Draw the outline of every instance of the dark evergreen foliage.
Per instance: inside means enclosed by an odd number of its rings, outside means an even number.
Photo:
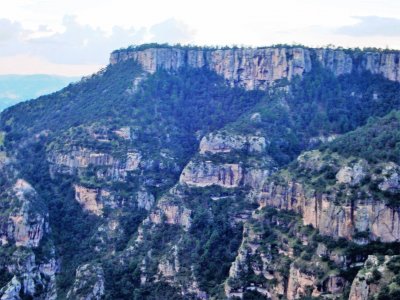
[[[32,183],[49,207],[52,235],[62,267],[58,280],[59,293],[62,297],[73,283],[75,268],[83,263],[100,259],[104,253],[91,251],[97,242],[94,238],[99,222],[98,218],[86,214],[75,200],[72,187],[77,179],[73,176],[59,176],[55,179],[50,177],[46,154],[48,147],[64,147],[67,140],[68,146],[81,145],[117,155],[133,145],[120,142],[100,145],[86,137],[82,125],[106,125],[112,130],[125,125],[135,129],[135,146],[145,156],[159,160],[161,150],[169,150],[176,165],[161,170],[156,162],[139,175],[146,180],[147,186],[158,198],[175,183],[181,170],[198,148],[199,136],[223,128],[231,129],[242,134],[258,132],[268,139],[266,156],[272,157],[278,167],[290,163],[301,151],[317,146],[309,142],[312,137],[345,133],[367,123],[368,118],[384,116],[392,110],[400,109],[400,93],[399,84],[371,74],[353,74],[337,77],[325,69],[316,67],[302,78],[296,78],[290,83],[281,80],[269,91],[251,91],[228,87],[224,79],[207,69],[182,69],[173,74],[160,70],[149,76],[132,90],[132,82],[139,77],[142,69],[132,61],[126,61],[106,68],[100,73],[53,94],[9,108],[1,114],[0,127],[7,133],[5,142],[6,150],[17,157],[21,163],[18,167],[23,177]],[[181,242],[183,254],[182,268],[190,268],[189,262],[196,261],[194,271],[201,287],[212,295],[218,295],[240,244],[242,227],[231,223],[237,204],[241,210],[254,209],[237,190],[234,202],[229,199],[216,202],[210,199],[210,194],[193,190],[188,205],[194,210],[192,227]],[[391,160],[399,163],[400,151],[399,113],[395,112],[380,120],[345,136],[326,147],[345,156],[355,155],[372,161]],[[128,265],[121,267],[113,259],[103,262],[106,279],[106,299],[154,299],[181,299],[176,289],[162,283],[151,283],[140,288],[140,259],[134,257]],[[122,236],[114,241],[116,254],[125,250],[146,215],[145,211],[133,208],[121,217]],[[170,226],[161,228],[144,249],[145,254],[151,249],[155,258],[174,240],[177,232],[182,229]],[[387,252],[380,242],[368,246],[344,245],[350,256]],[[126,183],[115,183],[112,188],[128,195],[136,191],[138,176],[130,176]],[[306,262],[312,258],[300,245],[296,251]],[[247,291],[244,299],[259,299],[259,293]],[[0,281],[8,281],[8,273],[0,271]],[[89,168],[85,177],[92,178],[96,170]],[[326,180],[334,180],[334,171],[326,175]],[[255,112],[260,115],[259,120],[250,118]],[[274,239],[274,234],[266,234],[266,238]],[[148,268],[155,272],[157,265]],[[221,194],[227,191],[214,191],[210,191]],[[348,278],[355,275],[349,271]],[[293,216],[282,214],[289,219]]]

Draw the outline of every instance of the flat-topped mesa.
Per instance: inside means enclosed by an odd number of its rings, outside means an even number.
[[[187,67],[198,68],[207,67],[225,78],[231,86],[240,86],[250,90],[259,88],[263,90],[276,80],[285,78],[290,79],[297,75],[301,76],[302,74],[311,70],[311,64],[310,53],[308,49],[300,48],[279,48],[214,50],[204,49],[186,49],[167,47],[165,48],[150,48],[142,50],[123,50],[112,52],[110,60],[110,64],[114,64],[121,61],[132,59],[140,63],[146,72],[153,73],[159,68],[171,71],[175,71],[182,67]]]
[[[329,68],[335,75],[349,74],[353,71],[369,71],[374,74],[379,74],[390,80],[400,82],[400,52],[396,51],[365,52],[347,51],[336,49],[313,49],[302,47],[241,48],[223,49],[191,48],[166,47],[133,48],[114,51],[111,55],[110,60],[111,65],[130,59],[134,60],[141,64],[145,72],[153,73],[158,69],[163,69],[169,71],[175,71],[182,67],[188,67],[199,68],[206,67],[224,77],[231,86],[240,86],[248,90],[268,88],[275,80],[286,79],[290,80],[297,75],[301,76],[310,71],[317,60],[323,67]]]

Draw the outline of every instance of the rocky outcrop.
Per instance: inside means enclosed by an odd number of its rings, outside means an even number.
[[[98,216],[102,216],[104,208],[107,207],[113,209],[120,208],[124,205],[130,205],[131,201],[131,197],[120,199],[115,199],[119,197],[116,193],[109,190],[105,188],[90,188],[80,185],[76,184],[74,185],[75,195],[75,200],[81,205],[82,209],[90,213]],[[139,208],[141,204],[146,210],[146,205],[148,206],[152,205],[152,199],[154,203],[154,199],[151,194],[144,194],[144,191],[139,191],[137,195],[140,195],[141,199],[138,198],[138,206]],[[139,203],[139,201],[140,200],[143,202]],[[143,197],[147,197],[146,199]]]
[[[325,49],[318,49],[314,51],[317,59],[321,64],[324,67],[332,71],[336,75],[349,74],[354,71],[362,72],[367,70],[373,74],[378,74],[392,81],[400,81],[400,65],[399,61],[400,57],[400,52],[396,51],[386,52],[388,51],[364,52],[356,52],[339,50]]]
[[[193,266],[189,269],[184,277],[188,277],[189,280],[182,280],[182,272],[179,259],[179,245],[174,245],[166,256],[161,257],[158,263],[157,269],[158,271],[155,277],[157,281],[161,281],[166,282],[181,289],[183,297],[186,299],[199,299],[204,300],[209,299],[208,295],[203,291],[200,288],[197,280],[193,273]]]
[[[216,164],[210,161],[203,161],[197,162],[191,161],[184,169],[182,172],[179,180],[181,184],[186,184],[190,186],[204,187],[207,186],[216,185],[228,188],[233,188],[239,186],[243,177],[241,165],[237,164]]]
[[[150,214],[149,218],[152,223],[157,224],[163,224],[161,223],[180,225],[185,229],[189,229],[191,222],[191,210],[188,209],[179,205],[174,204],[167,202],[162,202],[158,204],[156,209]]]
[[[382,75],[386,78],[393,81],[400,81],[400,75],[399,60],[400,56],[398,51],[394,52],[390,52],[382,53],[374,52],[376,53],[368,53],[361,56],[361,62],[356,69],[369,71],[374,74],[378,74]]]
[[[351,73],[353,69],[353,59],[351,55],[341,50],[323,49],[316,49],[314,53],[315,53],[317,59],[321,64],[324,67],[332,71],[337,76]]]
[[[321,234],[330,236],[335,238],[342,237],[351,240],[356,232],[365,232],[369,234],[371,240],[379,239],[384,242],[400,241],[400,213],[398,209],[387,206],[385,203],[378,201],[369,201],[357,200],[352,203],[335,204],[335,202],[326,195],[313,192],[306,192],[301,184],[294,182],[290,182],[284,186],[271,183],[264,187],[260,200],[261,206],[271,206],[280,209],[293,210],[301,214],[305,225],[311,225],[319,230]]]
[[[265,89],[276,80],[285,78],[290,79],[297,75],[300,75],[311,70],[311,65],[310,50],[303,48],[271,48],[249,49],[229,49],[225,50],[187,49],[189,50],[174,48],[150,48],[143,50],[123,50],[115,51],[111,54],[110,63],[112,64],[129,59],[133,59],[141,64],[145,72],[154,73],[158,68],[170,71],[175,71],[182,67],[189,67],[198,68],[207,67],[225,78],[230,85],[240,85],[250,90],[258,88]]]
[[[394,275],[392,271],[387,268],[388,264],[393,257],[386,256],[381,260],[376,256],[370,255],[364,264],[363,268],[361,268],[354,280],[351,287],[349,298],[349,300],[362,300],[377,299],[377,294],[383,287],[388,286],[393,279]],[[398,285],[392,283],[392,288],[398,289]]]
[[[99,192],[97,189],[93,189],[87,188],[83,186],[78,185],[74,185],[75,193],[75,200],[81,205],[83,209],[100,217],[103,213],[103,205],[100,201],[99,196]]]
[[[203,154],[208,152],[211,153],[227,153],[233,150],[247,150],[250,152],[261,152],[265,149],[266,145],[266,141],[264,137],[258,136],[254,136],[234,135],[227,133],[222,133],[218,132],[216,133],[212,133],[202,138],[200,142],[200,153]]]
[[[80,174],[82,170],[86,169],[90,166],[102,167],[96,173],[96,177],[99,179],[112,180],[124,180],[126,177],[128,172],[138,169],[141,161],[141,157],[140,153],[132,151],[126,153],[125,159],[115,159],[112,155],[85,148],[79,148],[79,147],[67,152],[50,152],[48,155],[48,159],[50,167],[50,172],[54,178],[56,173],[63,174],[67,174],[71,175],[76,173]]]
[[[225,282],[224,288],[225,294],[229,299],[237,297],[243,299],[246,291],[255,291],[260,294],[269,299],[277,300],[286,295],[287,280],[281,272],[280,262],[272,253],[276,251],[287,258],[284,259],[291,259],[290,251],[284,251],[281,247],[282,245],[277,238],[274,246],[265,241],[265,237],[269,234],[264,230],[272,225],[264,226],[264,224],[269,223],[270,220],[266,220],[262,214],[258,213],[253,213],[251,218],[244,223],[243,232],[243,238],[236,257],[229,271],[229,276]]]
[[[71,172],[79,168],[86,168],[90,165],[99,166],[112,166],[114,162],[113,157],[108,154],[94,151],[86,148],[76,148],[67,153],[55,152],[57,153],[51,153],[48,157],[49,162],[56,165],[66,167]]]
[[[114,131],[115,134],[121,138],[126,140],[130,140],[131,138],[131,132],[130,127],[122,127]]]
[[[137,193],[137,204],[139,208],[142,208],[148,211],[152,208],[155,202],[155,199],[153,195],[144,189],[140,189]]]
[[[180,270],[180,265],[178,255],[178,248],[176,244],[173,248],[172,246],[171,253],[170,252],[168,256],[162,258],[159,263],[158,266],[158,277],[167,282],[173,283],[174,279],[174,278]]]
[[[28,298],[36,297],[39,299],[55,300],[57,298],[56,281],[55,275],[58,268],[55,258],[50,258],[48,261],[40,263],[36,262],[35,256],[30,250],[17,250],[12,256],[7,266],[8,272],[14,275],[13,277],[7,285],[0,289],[0,299],[8,300],[9,299],[21,299],[21,296]]]
[[[6,218],[0,218],[1,225],[0,230],[0,241],[1,245],[13,243],[18,247],[20,246],[29,247],[38,247],[39,244],[46,230],[48,230],[47,217],[48,217],[46,212],[39,209],[42,205],[38,195],[31,185],[23,179],[17,179],[10,192],[12,197],[16,197],[17,201],[12,203],[15,205],[12,210]]]
[[[272,291],[265,288],[265,287],[252,284],[251,286],[242,283],[238,285],[234,283],[238,281],[240,282],[242,277],[247,277],[249,273],[253,272],[257,275],[265,276],[269,278],[269,273],[264,268],[267,263],[268,265],[268,259],[263,252],[260,252],[260,241],[261,235],[257,234],[250,225],[246,223],[243,230],[243,239],[234,262],[232,264],[229,271],[229,276],[225,283],[224,288],[226,296],[229,298],[237,297],[242,298],[245,291],[249,289],[255,290],[271,299]],[[259,255],[261,259],[261,263],[257,264],[250,262],[251,258]]]
[[[45,221],[43,216],[37,215],[31,218],[27,213],[23,213],[25,214],[19,215],[10,216],[12,223],[8,230],[10,234],[13,238],[16,246],[34,247],[38,246],[40,241],[43,236],[44,232]]]
[[[308,260],[303,260],[301,255],[296,254],[293,245],[305,249],[310,243],[312,239],[312,234],[304,234],[305,227],[299,223],[300,217],[293,215],[290,219],[286,213],[258,210],[253,213],[251,218],[245,222],[243,232],[243,239],[235,260],[232,264],[229,272],[229,276],[224,285],[226,296],[230,299],[236,297],[246,299],[245,293],[249,291],[255,291],[269,299],[301,299],[305,297],[318,297],[323,294],[329,299],[336,299],[342,294],[347,284],[346,280],[334,271],[337,267],[347,267],[347,265],[343,266],[343,262],[336,260],[334,250],[328,250],[325,245],[320,244],[317,249],[307,249]],[[325,263],[329,260],[329,264]]]
[[[319,284],[319,279],[314,275],[303,271],[296,267],[296,263],[292,263],[290,267],[286,295],[287,300],[302,299],[305,297],[314,297],[319,298],[323,294],[330,295],[326,297],[329,299],[336,299],[343,294],[343,292],[346,282],[342,277],[334,275],[329,275],[321,287]]]
[[[319,63],[324,67],[330,70],[337,76],[350,73],[354,71],[362,72],[369,71],[374,74],[379,74],[390,80],[400,81],[400,53],[396,51],[390,52],[386,51],[368,52],[346,51],[338,49],[313,49],[302,47],[241,48],[225,49],[188,49],[169,47],[162,47],[148,48],[140,50],[130,49],[117,50],[112,53],[110,59],[110,64],[115,64],[124,60],[132,59],[140,63],[145,72],[154,73],[158,68],[170,71],[175,71],[182,67],[188,67],[199,68],[206,67],[224,77],[231,86],[241,86],[249,90],[256,89],[265,89],[275,81],[281,79],[291,80],[294,76],[300,76],[311,71],[315,64]]]
[[[103,298],[105,288],[104,287],[105,283],[103,270],[100,265],[94,264],[85,264],[78,267],[76,271],[75,281],[72,287],[69,291],[67,295],[67,299],[88,300],[99,300]]]
[[[124,170],[127,171],[133,171],[139,168],[139,165],[141,161],[141,157],[140,153],[136,152],[128,152],[127,154],[125,166]]]
[[[340,295],[343,293],[346,282],[344,278],[340,276],[332,275],[330,275],[324,283],[324,289],[329,293],[335,295]]]
[[[160,274],[167,282],[172,280],[174,276],[175,276],[178,271],[179,273],[179,264],[178,266],[174,265],[174,263],[165,258],[158,263],[158,270]]]
[[[381,191],[393,193],[399,193],[400,191],[400,166],[394,163],[387,163],[382,169],[382,181],[378,186],[378,187]]]
[[[248,168],[244,171],[243,180],[243,185],[249,187],[250,187],[255,191],[257,191],[261,189],[269,178],[271,172],[269,169],[259,168]]]
[[[353,167],[347,166],[342,167],[336,175],[337,182],[340,183],[347,184],[351,186],[355,186],[357,185],[365,178],[366,174],[364,165],[362,161],[361,161],[352,166]]]
[[[309,296],[316,297],[320,296],[321,292],[316,288],[316,278],[312,275],[306,274],[298,269],[292,264],[290,268],[289,275],[287,290],[287,300],[299,299],[305,296]]]
[[[15,275],[10,282],[4,287],[0,290],[1,300],[19,300],[20,298],[21,283],[17,278]]]
[[[8,162],[0,162],[0,177],[2,183],[1,196],[2,200],[0,222],[0,247],[1,259],[0,266],[2,282],[0,289],[0,299],[4,300],[13,299],[42,299],[55,300],[57,295],[55,274],[57,270],[53,244],[49,235],[50,231],[48,221],[49,216],[46,205],[31,184],[20,177],[13,160],[9,159]]]

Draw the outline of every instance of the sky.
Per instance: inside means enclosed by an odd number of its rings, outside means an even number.
[[[0,0],[0,74],[54,74],[68,76],[81,76],[88,75],[107,65],[110,51],[131,45],[153,42],[175,44],[260,46],[266,46],[276,44],[302,44],[313,47],[332,45],[346,47],[372,47],[400,49],[400,0],[240,0],[112,0]]]

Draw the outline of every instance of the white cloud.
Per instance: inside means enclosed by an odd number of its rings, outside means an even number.
[[[77,23],[75,17],[67,16],[64,19],[63,24],[65,31],[61,33],[57,33],[49,36],[30,40],[28,47],[33,50],[33,55],[44,57],[50,61],[55,63],[76,64],[96,64],[105,62],[109,53],[114,49],[120,45],[125,45],[131,43],[140,43],[144,38],[145,31],[142,29],[136,30],[133,28],[125,29],[118,27],[114,27],[110,36],[104,31],[100,29]]]
[[[160,43],[168,43],[172,44],[177,43],[189,43],[193,41],[195,33],[195,30],[190,29],[186,24],[173,18],[171,18],[152,26],[150,29],[150,33],[152,34],[152,41]]]
[[[63,32],[52,32],[47,25],[40,25],[37,30],[24,29],[21,23],[11,21],[7,19],[0,19],[0,55],[3,59],[3,64],[0,64],[0,73],[4,74],[10,71],[8,67],[13,65],[9,63],[18,55],[20,60],[13,68],[15,73],[19,73],[22,69],[26,69],[26,73],[32,73],[32,66],[38,67],[42,64],[41,68],[37,69],[36,73],[44,73],[43,69],[50,70],[54,67],[53,73],[60,73],[61,68],[64,75],[74,75],[74,69],[80,65],[85,73],[94,66],[104,65],[108,64],[108,56],[113,50],[131,45],[152,41],[156,42],[185,43],[192,41],[194,33],[186,24],[175,19],[168,19],[149,28],[123,28],[115,25],[110,32],[87,25],[79,24],[74,16],[65,16],[62,23],[64,28]],[[27,64],[21,68],[21,61]],[[68,64],[72,68],[67,68]]]
[[[44,26],[39,27],[39,30],[34,33],[40,37],[31,37],[33,31],[25,30],[20,23],[14,22],[4,19],[0,19],[0,43],[2,43],[2,47],[0,47],[0,55],[4,56],[13,54],[30,55],[44,58],[50,62],[61,64],[105,64],[109,53],[114,49],[122,45],[128,45],[132,43],[140,43],[145,38],[145,29],[136,30],[133,28],[125,29],[115,26],[110,35],[101,29],[79,24],[73,16],[66,16],[63,21],[64,31],[59,33],[48,34],[49,30]],[[40,36],[40,33],[45,33],[45,36]]]
[[[394,18],[390,18],[375,16],[357,16],[353,18],[359,21],[353,25],[345,26],[341,27],[336,30],[336,33],[357,37],[362,36],[382,36],[380,37],[389,36],[389,37],[396,36],[400,36],[400,19]]]
[[[4,45],[4,44],[19,38],[20,35],[24,33],[24,29],[23,31],[21,24],[17,22],[13,22],[7,19],[0,19],[0,43]]]
[[[109,51],[136,43],[150,42],[189,43],[201,45],[250,45],[255,46],[294,42],[314,46],[333,44],[346,47],[359,47],[368,46],[400,48],[400,42],[398,38],[400,7],[400,0],[344,0],[326,1],[316,0],[287,0],[283,1],[269,0],[202,0],[201,2],[193,0],[149,0],[143,1],[133,0],[3,0],[0,13],[0,56],[24,55],[45,61],[54,65],[106,65]],[[0,73],[5,68],[0,64]],[[361,16],[356,19],[352,16]]]

